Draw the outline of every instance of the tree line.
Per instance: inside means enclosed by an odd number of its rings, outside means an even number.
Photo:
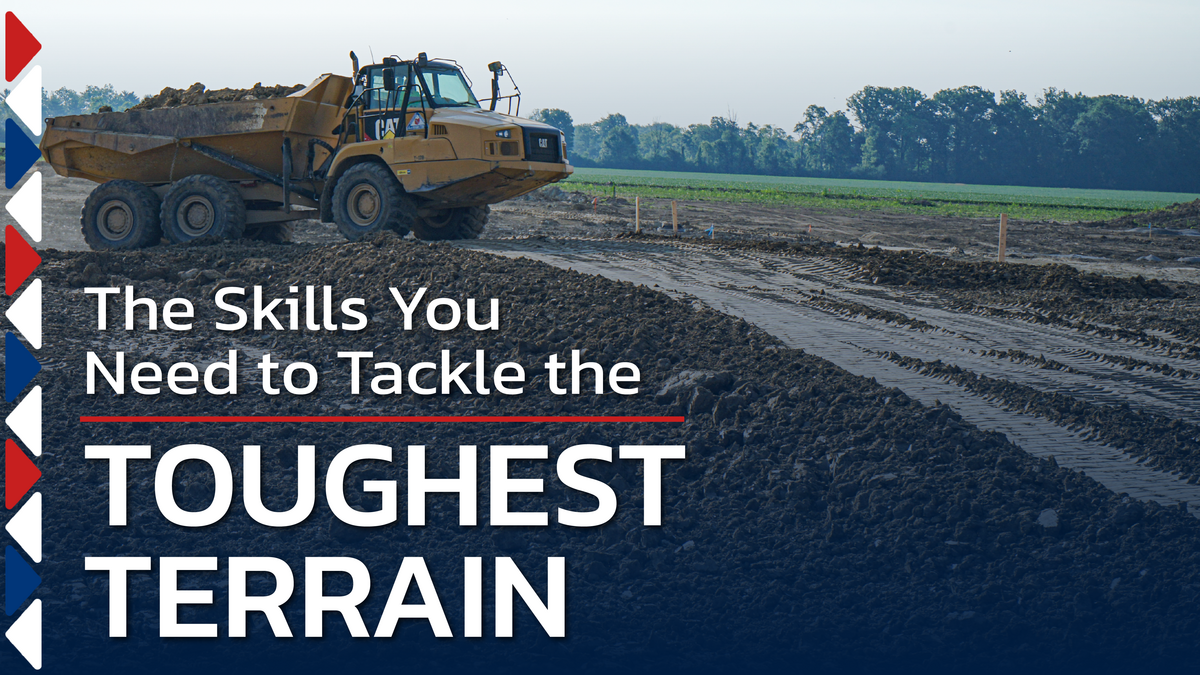
[[[1200,97],[1169,98],[1156,101],[1117,95],[1091,96],[1049,88],[1031,103],[1024,94],[1010,90],[996,94],[975,85],[942,90],[930,97],[911,87],[866,87],[847,98],[846,109],[831,112],[820,106],[810,105],[791,131],[771,125],[740,124],[735,117],[713,117],[709,123],[682,127],[667,123],[634,125],[618,112],[591,124],[575,125],[569,113],[560,109],[538,109],[533,116],[566,132],[570,159],[575,165],[611,168],[1017,185],[1200,192]],[[120,111],[140,102],[138,95],[106,85],[75,91],[65,87],[43,93],[44,117],[93,113],[105,107]],[[0,135],[10,111],[0,104]]]
[[[89,85],[82,92],[63,87],[53,91],[42,89],[42,113],[44,118],[95,113],[105,106],[118,111],[124,110],[140,102],[140,98],[132,91],[117,91],[110,83],[102,86]],[[30,132],[25,126],[11,111],[6,104],[0,103],[0,143],[5,140],[4,131],[6,119],[13,118],[26,133]],[[6,99],[11,90],[5,89],[2,96]]]
[[[989,184],[1200,192],[1200,96],[1155,101],[1116,95],[1090,96],[1049,88],[1031,103],[1024,94],[1009,90],[996,94],[975,85],[943,90],[930,97],[911,87],[865,87],[848,98],[846,109],[831,112],[820,106],[810,105],[791,131],[771,125],[740,124],[735,117],[713,117],[709,123],[682,127],[666,123],[635,125],[616,113],[590,124],[575,125],[569,113],[559,109],[539,109],[533,116],[567,133],[569,158],[575,165],[611,168]]]

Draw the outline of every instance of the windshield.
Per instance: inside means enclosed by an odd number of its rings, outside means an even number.
[[[409,108],[434,107],[480,107],[459,69],[444,67],[426,67],[421,70],[424,82],[433,99],[432,103],[424,99],[424,94],[420,86],[415,86],[410,94],[409,101]],[[393,67],[395,74],[396,89],[391,92],[384,90],[384,67],[377,67],[369,69],[365,107],[369,109],[388,109],[400,107],[407,82],[408,65],[403,64]]]
[[[433,105],[441,107],[480,107],[461,72],[457,69],[451,68],[443,68],[427,67],[422,69],[422,76],[433,100]]]

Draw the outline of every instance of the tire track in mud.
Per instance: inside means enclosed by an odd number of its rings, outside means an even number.
[[[1015,411],[946,380],[907,369],[880,356],[888,352],[955,365],[973,372],[1104,405],[1124,404],[1169,417],[1200,423],[1200,379],[1144,367],[1128,368],[1129,359],[1161,368],[1196,371],[1196,361],[1170,355],[1161,346],[988,313],[947,309],[949,303],[935,293],[879,287],[860,279],[861,270],[853,264],[822,258],[778,256],[759,252],[730,251],[688,244],[595,240],[514,239],[464,242],[460,246],[501,255],[535,259],[559,267],[645,285],[678,296],[692,297],[718,311],[743,318],[782,340],[786,345],[819,356],[858,376],[873,377],[880,385],[897,388],[926,405],[948,404],[976,426],[1002,433],[1034,456],[1053,456],[1062,465],[1085,473],[1116,492],[1169,505],[1185,502],[1194,514],[1200,514],[1200,488],[1175,474],[1147,467],[1129,454],[1037,416]],[[1028,360],[990,357],[984,352],[1012,349],[1056,361],[1069,369],[1042,368]],[[895,322],[897,314],[909,318],[909,326]]]

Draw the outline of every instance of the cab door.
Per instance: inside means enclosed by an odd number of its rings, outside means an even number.
[[[403,116],[399,109],[403,97],[404,81],[407,71],[407,66],[375,66],[367,70],[366,82],[367,90],[364,95],[363,115],[360,126],[362,141],[384,141],[393,139],[401,135]],[[387,68],[396,73],[396,88],[390,91],[384,88],[384,72]]]

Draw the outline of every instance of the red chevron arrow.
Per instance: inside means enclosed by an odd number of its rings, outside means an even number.
[[[17,505],[23,497],[42,475],[40,471],[14,441],[6,439],[5,450],[5,486],[6,508],[11,509]]]
[[[13,295],[42,261],[41,257],[28,243],[13,226],[7,225],[5,233],[5,279],[6,295]]]
[[[40,50],[42,45],[11,11],[5,14],[5,64],[6,80],[12,82]]]

